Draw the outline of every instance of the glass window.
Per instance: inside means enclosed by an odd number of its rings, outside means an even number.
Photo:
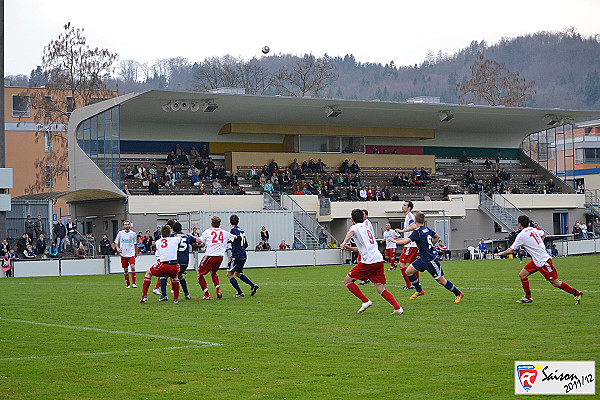
[[[45,152],[48,153],[52,152],[53,150],[53,136],[51,131],[50,130],[46,130],[44,133],[45,148]]]
[[[46,165],[45,167],[46,183],[46,187],[51,188],[52,190],[53,184],[53,173],[54,167],[50,165]]]
[[[66,99],[66,112],[68,117],[73,111],[75,105],[74,98],[70,96],[67,96]]]
[[[52,118],[53,109],[52,96],[44,96],[44,114],[46,118]]]
[[[30,117],[30,97],[28,96],[13,95],[12,116],[15,117]]]
[[[589,163],[595,163],[596,161],[596,150],[598,149],[592,148],[585,148],[584,151],[584,162]]]
[[[342,145],[342,152],[359,153],[364,153],[364,137],[347,137],[343,136],[345,137],[341,137]]]

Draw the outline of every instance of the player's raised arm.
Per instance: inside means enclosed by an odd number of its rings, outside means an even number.
[[[344,240],[340,246],[341,249],[344,250],[349,250],[353,251],[347,244],[354,235],[355,233],[353,229],[350,229],[347,234]]]
[[[410,238],[400,239],[395,239],[391,237],[387,239],[388,240],[397,244],[404,245],[405,245],[411,242],[411,240]]]
[[[436,233],[432,238],[432,244],[434,245],[438,242],[440,238],[439,234]]]

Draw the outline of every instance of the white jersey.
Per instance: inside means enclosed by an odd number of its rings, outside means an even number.
[[[406,229],[411,225],[415,223],[415,218],[412,212],[408,212],[405,217],[404,225],[404,229]],[[413,241],[412,241],[405,245],[403,246],[405,247],[417,247],[417,244]],[[411,235],[412,231],[408,231],[410,232],[404,232],[404,234],[403,238],[407,238]]]
[[[172,236],[174,237],[160,238],[156,243],[156,250],[155,254],[158,261],[165,262],[177,262],[177,252],[180,244],[182,240],[182,236]]]
[[[225,231],[220,228],[211,227],[203,232],[199,240],[206,245],[206,249],[205,256],[217,256],[224,257],[227,246],[227,243],[232,241],[235,239],[235,235],[234,235],[229,232]]]
[[[516,237],[514,242],[510,247],[515,250],[519,249],[522,245],[531,256],[536,266],[543,267],[549,259],[551,259],[546,250],[542,237],[544,235],[544,231],[533,227],[529,227],[522,230]]]
[[[135,254],[135,249],[137,237],[136,232],[130,230],[129,232],[125,232],[125,230],[118,231],[118,233],[114,241],[119,247],[122,250],[121,255],[123,257],[134,257],[136,253]]]
[[[388,240],[388,238],[392,238],[396,239],[401,236],[394,230],[390,229],[389,231],[387,230],[383,233],[386,246],[386,249],[396,249],[398,245],[394,242]]]
[[[354,232],[354,236],[361,258],[361,262],[365,264],[372,264],[380,262],[383,262],[383,256],[379,250],[377,242],[371,229],[364,223],[359,223],[352,226],[350,230]]]

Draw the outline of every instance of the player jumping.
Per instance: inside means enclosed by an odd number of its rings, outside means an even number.
[[[172,285],[174,292],[174,303],[178,303],[179,291],[179,282],[178,278],[179,270],[179,265],[177,261],[177,252],[182,240],[179,236],[171,237],[171,227],[165,224],[161,229],[161,238],[157,241],[155,254],[157,258],[157,263],[152,266],[145,274],[143,286],[143,295],[139,303],[146,303],[148,299],[147,295],[152,276],[165,277],[172,277]]]
[[[211,297],[208,291],[207,284],[204,275],[210,272],[216,291],[217,298],[222,298],[222,293],[217,272],[221,264],[227,247],[227,243],[234,240],[236,236],[220,228],[221,220],[218,216],[213,216],[211,220],[211,227],[203,232],[199,240],[206,245],[205,255],[202,259],[198,268],[198,281],[204,293],[203,300],[210,300]]]
[[[415,223],[417,228],[413,230],[409,237],[399,240],[391,238],[387,239],[399,244],[406,245],[412,241],[416,244],[420,257],[409,266],[406,271],[408,277],[411,283],[415,288],[416,292],[409,298],[413,300],[425,294],[422,288],[417,275],[417,271],[428,271],[434,279],[448,290],[454,293],[455,297],[454,303],[458,303],[462,300],[464,293],[457,289],[454,284],[445,278],[440,262],[435,253],[435,245],[441,236],[429,228],[424,226],[425,218],[424,213],[418,212],[415,215]]]
[[[354,224],[350,229],[341,245],[342,250],[358,251],[361,256],[361,261],[351,269],[345,278],[344,283],[349,290],[363,302],[357,313],[362,313],[372,305],[372,301],[368,299],[354,282],[359,279],[362,280],[370,279],[375,285],[379,294],[394,307],[392,314],[403,314],[403,310],[390,292],[385,289],[386,278],[385,277],[383,258],[378,248],[377,242],[370,228],[363,223],[365,216],[363,210],[355,209],[350,213]],[[349,247],[347,243],[354,236],[358,248]]]
[[[123,230],[119,231],[114,241],[117,251],[121,256],[121,264],[124,271],[124,275],[126,283],[126,288],[131,288],[129,287],[137,288],[136,282],[135,261],[137,234],[131,230],[130,222],[126,220],[123,223]],[[129,265],[131,268],[132,285],[130,287],[130,282],[128,270]]]
[[[259,286],[253,283],[247,276],[243,274],[243,268],[247,258],[247,254],[246,250],[248,246],[244,231],[240,229],[238,225],[239,221],[239,217],[235,214],[230,216],[231,234],[235,235],[236,239],[232,243],[232,247],[231,258],[228,264],[227,273],[227,277],[236,291],[235,297],[244,297],[244,294],[240,288],[236,277],[239,277],[241,280],[249,285],[251,289],[251,296],[254,296],[259,287]]]
[[[525,292],[525,297],[517,301],[517,303],[532,303],[531,293],[529,283],[528,276],[539,271],[553,286],[561,289],[575,296],[576,300],[575,304],[579,306],[583,292],[576,290],[566,283],[559,280],[557,272],[553,265],[552,257],[547,253],[544,243],[545,233],[538,228],[530,227],[530,220],[528,216],[524,215],[518,217],[518,225],[521,231],[516,237],[514,242],[505,251],[498,253],[501,256],[513,253],[522,245],[532,258],[524,267],[519,274],[523,288]]]

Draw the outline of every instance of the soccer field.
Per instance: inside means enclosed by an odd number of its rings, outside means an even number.
[[[142,276],[138,274],[139,289],[125,289],[123,275],[0,279],[0,397],[40,399],[356,399],[461,399],[514,398],[514,360],[591,360],[600,361],[600,284],[598,280],[600,256],[581,256],[555,259],[560,279],[585,292],[580,306],[575,305],[574,297],[548,284],[539,273],[530,276],[533,304],[515,304],[523,295],[518,274],[522,266],[518,260],[443,261],[444,273],[466,296],[460,304],[453,304],[454,296],[424,273],[421,278],[426,295],[409,301],[412,291],[400,290],[404,284],[399,270],[386,273],[389,288],[405,311],[405,315],[389,315],[393,308],[370,286],[360,287],[375,304],[363,314],[356,314],[361,304],[341,283],[351,266],[335,266],[246,270],[248,276],[261,287],[254,297],[236,298],[223,270],[219,272],[225,297],[204,302],[193,270],[187,274],[192,300],[181,299],[179,304],[154,301],[159,297],[151,294],[148,303],[140,304]],[[248,285],[239,284],[249,294]]]

